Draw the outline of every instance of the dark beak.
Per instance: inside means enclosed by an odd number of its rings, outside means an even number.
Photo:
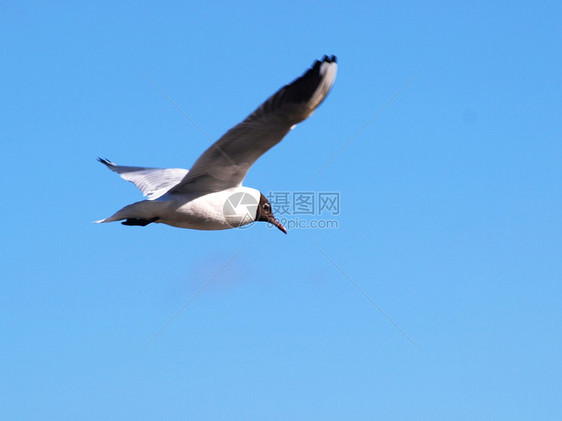
[[[282,231],[283,233],[287,234],[287,230],[286,229],[283,225],[274,218],[273,217],[269,219],[268,222],[272,224]]]

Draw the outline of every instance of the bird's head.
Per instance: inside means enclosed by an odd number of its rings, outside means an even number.
[[[271,205],[267,198],[262,194],[260,192],[260,199],[259,204],[257,209],[255,221],[259,221],[268,222],[280,229],[283,233],[287,234],[286,228],[279,222],[274,217]]]

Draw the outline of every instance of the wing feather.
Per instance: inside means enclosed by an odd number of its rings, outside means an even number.
[[[203,153],[180,183],[171,190],[171,192],[202,191],[217,191],[241,185],[251,165],[263,154],[282,140],[285,135],[297,124],[310,116],[315,109],[326,97],[335,80],[337,65],[336,56],[325,56],[321,61],[316,61],[311,68],[296,80],[280,89],[242,122],[231,129]]]
[[[181,181],[187,174],[188,170],[176,168],[168,169],[122,166],[117,165],[108,160],[98,158],[98,161],[104,164],[111,170],[119,174],[124,179],[135,184],[136,187],[150,200],[154,200],[162,196]]]

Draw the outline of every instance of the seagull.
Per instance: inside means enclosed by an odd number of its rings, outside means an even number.
[[[203,230],[221,230],[239,227],[258,221],[270,223],[286,234],[288,230],[274,217],[270,202],[260,191],[242,185],[249,169],[258,158],[281,141],[288,132],[311,115],[328,94],[336,77],[337,61],[335,56],[326,56],[318,60],[300,77],[276,92],[242,122],[232,128],[202,154],[189,170],[177,168],[153,168],[121,166],[105,159],[97,158],[102,164],[136,186],[147,199],[126,206],[108,218],[93,222],[100,223],[119,221],[128,226],[146,226],[152,223],[161,223],[176,227]]]

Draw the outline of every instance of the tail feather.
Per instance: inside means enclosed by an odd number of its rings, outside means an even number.
[[[130,220],[149,221],[153,222],[160,218],[159,212],[162,208],[162,202],[145,200],[143,201],[137,202],[124,207],[111,216],[107,218],[95,221],[92,223],[105,223],[118,221],[132,219]]]
[[[127,218],[115,218],[116,214],[112,216],[104,219],[93,221],[91,222],[94,223],[98,223],[96,224],[112,222],[122,220]]]

